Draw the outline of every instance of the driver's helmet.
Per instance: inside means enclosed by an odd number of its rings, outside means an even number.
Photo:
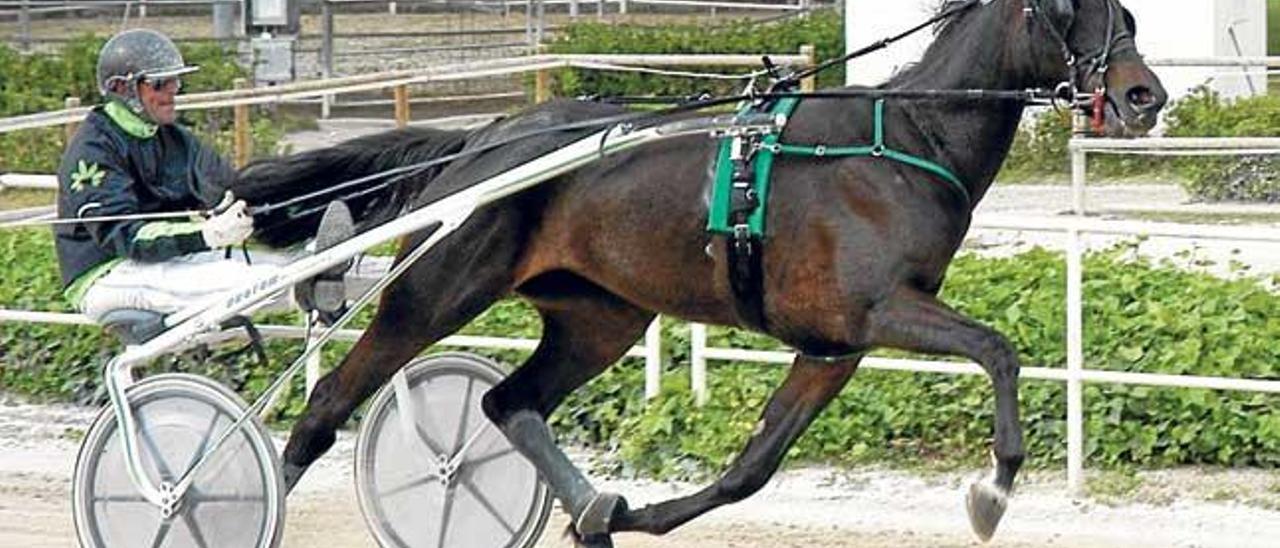
[[[137,114],[145,116],[137,90],[138,83],[144,79],[158,79],[175,77],[196,71],[200,67],[186,65],[179,50],[169,38],[159,32],[148,29],[133,29],[117,33],[104,45],[99,55],[96,70],[96,80],[103,97],[120,101]],[[111,86],[116,80],[127,83],[123,92],[112,91]]]

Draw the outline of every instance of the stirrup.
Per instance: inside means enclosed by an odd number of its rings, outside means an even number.
[[[354,261],[349,259],[317,275],[313,278],[296,284],[294,288],[294,297],[298,305],[305,310],[319,312],[322,321],[330,325],[346,311],[346,291],[344,278]],[[341,200],[329,203],[321,219],[314,242],[316,254],[354,237],[355,227],[349,208]]]

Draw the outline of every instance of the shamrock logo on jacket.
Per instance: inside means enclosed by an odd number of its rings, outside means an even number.
[[[105,172],[101,170],[97,164],[87,164],[81,159],[78,164],[77,169],[71,176],[71,191],[76,192],[83,190],[86,185],[94,187],[99,186],[105,176]]]

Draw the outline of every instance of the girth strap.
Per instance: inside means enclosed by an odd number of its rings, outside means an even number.
[[[968,204],[972,203],[969,191],[960,179],[948,169],[936,163],[889,147],[885,142],[884,98],[874,103],[873,136],[871,144],[854,146],[805,145],[780,143],[781,132],[763,136],[735,136],[721,141],[713,183],[707,231],[724,237],[726,257],[734,308],[739,320],[749,327],[764,331],[767,325],[763,307],[763,269],[760,257],[765,237],[765,224],[772,166],[776,156],[783,155],[814,157],[859,157],[880,158],[905,164],[928,172],[943,180]],[[800,99],[796,97],[779,98],[771,107],[760,105],[748,105],[741,113],[769,108],[772,114],[790,117]]]

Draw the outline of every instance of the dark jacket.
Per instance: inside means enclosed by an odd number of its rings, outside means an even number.
[[[217,202],[235,171],[210,148],[202,144],[189,130],[175,124],[159,126],[147,123],[116,102],[92,110],[71,141],[58,170],[59,189],[57,208],[58,218],[80,218],[203,209]],[[198,224],[181,218],[154,221],[132,220],[55,225],[55,243],[64,287],[88,285],[77,279],[97,266],[123,258],[144,262],[159,262],[178,256],[209,249],[202,237]]]

